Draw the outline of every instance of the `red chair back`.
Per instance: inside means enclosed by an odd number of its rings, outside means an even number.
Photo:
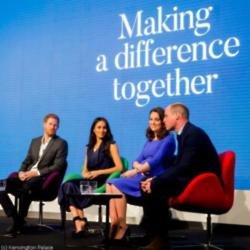
[[[233,204],[234,196],[234,180],[235,158],[235,153],[231,151],[227,151],[221,154],[220,153],[221,169],[221,173],[222,181],[213,173],[202,173],[197,176],[193,178],[183,191],[182,193],[175,197],[171,197],[168,201],[169,206],[182,211],[194,212],[203,213],[220,214],[225,213],[230,210]]]
[[[235,153],[232,151],[227,151],[225,152],[220,154],[221,172],[222,179],[223,181],[223,185],[225,197],[229,206],[231,207],[233,205],[234,195],[234,179],[235,173],[234,175],[235,169]]]

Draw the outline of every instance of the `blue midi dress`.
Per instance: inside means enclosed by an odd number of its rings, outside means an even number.
[[[139,161],[137,162],[142,163],[148,162],[150,169],[147,173],[138,173],[131,177],[121,177],[117,179],[112,179],[107,181],[107,183],[112,184],[117,188],[123,193],[130,196],[135,197],[140,197],[141,195],[140,182],[144,179],[155,176],[162,173],[174,160],[174,156],[176,145],[176,141],[174,135],[171,133],[162,139],[156,140],[147,140],[144,146],[142,151],[135,161]]]

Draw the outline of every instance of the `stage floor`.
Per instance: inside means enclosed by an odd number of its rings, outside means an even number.
[[[74,250],[81,249],[93,249],[93,247],[87,247],[102,243],[102,239],[103,239],[101,231],[104,226],[94,222],[89,225],[90,232],[89,235],[81,239],[72,239],[71,235],[72,227],[72,221],[66,221],[66,230],[65,232],[60,229],[60,220],[45,220],[45,224],[53,225],[56,230],[52,231],[42,228],[36,227],[37,219],[27,219],[28,225],[23,233],[14,238],[9,238],[4,236],[0,236],[0,250],[59,250],[70,249]],[[228,250],[250,250],[250,227],[246,226],[214,225],[214,242],[220,246],[224,246],[223,249]],[[186,244],[191,244],[206,240],[206,235],[199,223],[191,225],[185,222],[173,221],[171,229],[169,233],[169,241],[174,250],[176,246],[182,246]],[[145,239],[143,238],[144,234],[137,225],[130,225],[131,232],[129,237],[127,239],[127,243],[120,246],[110,246],[110,250],[123,250],[128,249],[132,250],[137,249],[139,245],[143,244]],[[11,220],[2,216],[0,218],[0,234],[3,234],[4,230],[10,225]]]

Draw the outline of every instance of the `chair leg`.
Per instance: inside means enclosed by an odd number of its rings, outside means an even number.
[[[44,203],[41,199],[39,202],[39,221],[38,225],[39,227],[48,229],[52,231],[56,231],[57,230],[53,228],[55,227],[48,225],[44,224],[43,219],[43,209]]]
[[[61,220],[61,226],[62,230],[65,230],[66,214],[66,209],[64,207],[60,206],[60,210]]]
[[[101,233],[104,231],[101,229],[103,225],[102,224],[102,205],[98,205],[98,225],[99,223],[98,227],[94,228],[90,228],[89,227],[88,232],[92,234]]]
[[[207,242],[202,244],[191,244],[179,246],[174,246],[173,249],[182,249],[180,248],[189,249],[187,248],[193,249],[198,248],[198,249],[202,248],[208,250],[223,250],[223,248],[217,246],[212,244],[212,227],[211,218],[211,214],[207,214],[206,226],[207,238]]]
[[[44,203],[41,201],[39,201],[39,225],[43,225],[43,209]]]
[[[216,246],[211,243],[212,241],[212,229],[213,231],[212,227],[211,218],[211,214],[207,214],[207,244],[205,244],[207,247],[207,249],[224,250],[221,248]]]
[[[98,222],[101,223],[102,223],[102,205],[99,205],[98,210]]]

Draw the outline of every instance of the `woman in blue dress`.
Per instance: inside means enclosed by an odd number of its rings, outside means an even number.
[[[133,168],[122,174],[120,178],[107,181],[106,188],[106,192],[122,194],[122,199],[112,199],[110,203],[111,234],[114,240],[124,240],[127,230],[126,217],[127,197],[133,197],[137,198],[141,197],[140,182],[146,177],[152,177],[162,173],[167,166],[174,160],[174,154],[176,146],[174,135],[167,132],[163,123],[164,115],[164,109],[158,107],[151,109],[149,116],[149,126],[146,131],[147,140],[141,153],[133,163]]]
[[[86,152],[84,164],[82,172],[83,179],[88,180],[94,180],[98,182],[98,187],[106,182],[108,176],[112,173],[118,171],[122,171],[122,165],[119,154],[118,147],[113,138],[108,121],[102,117],[97,117],[93,122],[90,130],[89,141]],[[59,204],[72,214],[75,228],[75,231],[73,231],[72,236],[76,238],[84,236],[87,220],[84,216],[83,208],[85,208],[91,205],[91,199],[86,198],[84,199],[79,199],[72,197],[67,196],[70,193],[80,193],[79,185],[80,186],[81,179],[66,181],[61,187],[59,191],[58,200]]]

